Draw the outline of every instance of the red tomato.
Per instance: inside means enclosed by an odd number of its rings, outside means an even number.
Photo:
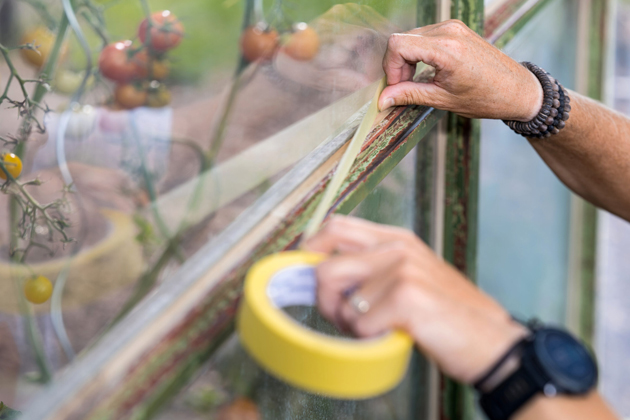
[[[305,23],[300,23],[294,26],[294,31],[290,37],[288,43],[283,47],[283,51],[292,58],[296,60],[308,61],[315,57],[319,50],[320,44],[319,37],[316,31]]]
[[[129,82],[138,76],[138,65],[132,61],[131,41],[121,41],[106,46],[101,52],[99,59],[99,67],[102,74],[109,79],[121,83]]]
[[[156,12],[151,15],[152,26],[149,32],[149,21],[145,18],[141,23],[138,30],[138,35],[142,43],[146,45],[147,38],[149,38],[150,46],[153,50],[161,52],[166,51],[175,47],[181,42],[184,32],[184,27],[174,14],[167,10]],[[147,37],[147,33],[149,33],[150,37]]]
[[[265,60],[271,59],[278,45],[278,34],[274,29],[263,30],[258,27],[248,27],[243,32],[240,40],[241,50],[244,57],[250,62],[254,62],[260,59]]]
[[[117,104],[126,109],[130,109],[142,106],[146,103],[148,94],[146,90],[133,84],[126,84],[117,86],[114,95]]]

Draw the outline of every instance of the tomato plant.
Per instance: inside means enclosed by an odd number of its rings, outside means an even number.
[[[292,58],[296,60],[306,61],[310,60],[316,56],[320,47],[320,42],[319,37],[316,31],[305,23],[299,23],[294,26],[294,31],[291,35],[287,44],[283,47],[283,51]]]
[[[117,104],[126,109],[131,109],[142,106],[147,102],[147,90],[135,84],[124,84],[117,86],[114,95],[115,100]]]
[[[278,45],[279,38],[276,30],[270,29],[264,30],[256,26],[246,28],[242,33],[240,41],[241,51],[243,55],[250,63],[261,59],[263,60],[267,60],[272,58]]]
[[[0,156],[4,164],[6,170],[13,178],[17,178],[21,174],[23,165],[21,159],[16,155],[12,153],[4,153]],[[5,172],[0,168],[0,178],[7,181],[7,176]]]
[[[139,77],[138,70],[138,65],[133,60],[134,53],[132,49],[132,45],[131,41],[120,41],[106,46],[101,52],[99,59],[99,68],[102,74],[109,79],[121,83],[126,83],[134,79]]]
[[[40,275],[29,278],[25,283],[23,289],[26,299],[30,302],[36,304],[40,304],[45,302],[51,297],[53,289],[53,285],[48,278]]]
[[[21,48],[21,55],[27,62],[39,68],[43,67],[49,56],[53,47],[55,40],[55,35],[45,27],[39,26],[25,33],[21,40],[22,44],[32,43],[36,48],[36,50]],[[65,42],[61,51],[61,58],[67,53],[67,45]]]
[[[148,78],[152,80],[161,80],[167,77],[169,73],[169,67],[166,60],[155,57],[151,57],[147,51],[148,50],[142,50],[133,56],[133,61],[137,67],[137,75],[141,78]]]
[[[138,35],[142,43],[146,45],[148,41],[152,50],[160,52],[166,51],[175,47],[181,42],[184,32],[184,28],[180,21],[168,10],[156,12],[151,15],[151,27],[149,31],[149,21],[145,18],[139,26]]]

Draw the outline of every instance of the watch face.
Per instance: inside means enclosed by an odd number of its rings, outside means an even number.
[[[537,331],[535,341],[535,351],[542,366],[551,379],[553,384],[557,386],[561,392],[573,394],[582,394],[588,392],[597,382],[597,368],[591,356],[584,346],[569,334],[561,330],[550,328],[545,328]]]

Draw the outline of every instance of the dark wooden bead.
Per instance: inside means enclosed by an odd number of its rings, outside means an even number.
[[[560,121],[556,126],[559,130],[560,129],[564,128],[566,124],[565,123],[564,121]]]
[[[551,133],[550,132],[546,132],[545,134],[544,132],[544,137],[547,138],[551,136]]]
[[[548,125],[549,125],[553,124],[554,120],[554,118],[550,116],[545,120],[545,124]]]
[[[560,97],[560,96],[559,92],[553,92],[553,98],[555,99],[559,99]]]
[[[562,118],[563,121],[567,121],[569,118],[569,114],[570,113],[567,112],[563,113]]]
[[[554,127],[550,132],[553,134],[558,134],[560,130],[558,128]]]
[[[555,108],[559,108],[560,106],[560,101],[558,99],[554,99],[553,102],[553,107]]]
[[[558,92],[560,90],[557,84],[553,84],[553,87],[552,88],[554,92]]]
[[[552,110],[551,108],[550,115],[555,118],[558,114],[558,110],[554,108]]]
[[[566,112],[572,111],[570,110],[572,109],[570,104],[566,103],[568,104],[565,104],[564,109],[565,113]]]
[[[539,130],[542,132],[546,132],[548,128],[548,126],[543,124],[543,126],[542,124],[539,128]]]

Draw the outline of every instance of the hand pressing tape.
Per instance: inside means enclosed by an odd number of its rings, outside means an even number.
[[[360,399],[369,398],[389,391],[401,381],[406,371],[412,348],[412,341],[406,334],[396,331],[371,339],[353,339],[329,336],[308,328],[289,316],[282,308],[296,305],[314,306],[316,302],[316,287],[315,266],[325,259],[323,255],[302,251],[290,251],[272,255],[261,260],[251,268],[246,278],[237,326],[242,344],[259,365],[273,375],[292,385],[307,391],[341,399]]]

